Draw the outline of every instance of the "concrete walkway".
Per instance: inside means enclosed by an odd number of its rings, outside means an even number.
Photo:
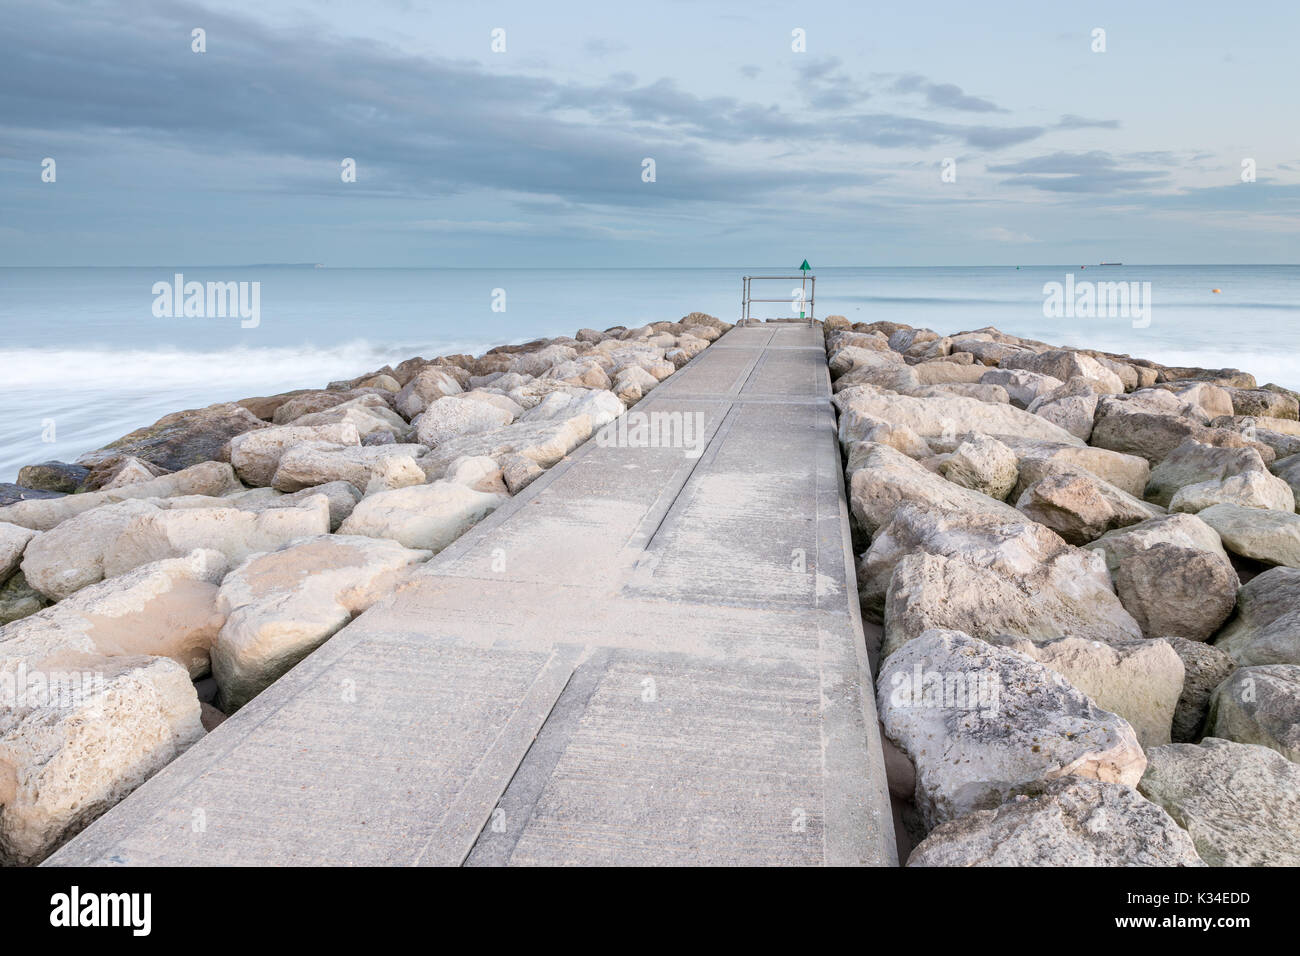
[[[701,414],[707,444],[698,456],[680,447],[602,447],[593,439],[425,566],[410,585],[369,611],[49,860],[52,864],[264,865],[727,864],[897,864],[895,843],[857,600],[828,372],[817,327],[771,324],[732,330],[634,408],[633,412]]]

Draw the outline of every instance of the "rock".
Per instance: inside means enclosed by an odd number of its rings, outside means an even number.
[[[1239,665],[1300,664],[1300,569],[1279,566],[1257,575],[1240,589],[1237,598],[1237,613],[1216,639],[1215,644]]]
[[[973,866],[1094,867],[1103,866],[1203,867],[1190,838],[1163,809],[1146,800],[1130,787],[1073,776],[1053,780],[1018,796],[994,810],[978,810],[936,827],[910,854],[908,867]]]
[[[942,398],[952,396],[970,399],[996,405],[1006,405],[1009,401],[1006,391],[1001,386],[972,383],[954,382],[907,389],[905,393],[913,398]]]
[[[0,707],[0,865],[35,865],[203,736],[198,699],[183,667],[164,657],[137,657],[62,659],[49,660],[0,659],[0,672],[25,679],[37,671],[60,687],[57,695],[29,694],[16,706]]]
[[[294,427],[337,425],[350,425],[355,427],[363,444],[393,441],[406,441],[413,430],[402,417],[382,403],[363,401],[374,396],[363,396],[363,398],[342,403],[324,411],[300,415],[292,421]]]
[[[447,469],[444,480],[465,486],[477,491],[505,495],[509,493],[505,484],[502,467],[493,459],[487,456],[465,456],[453,462]]]
[[[856,385],[870,385],[887,392],[896,392],[909,393],[921,387],[920,378],[912,368],[898,363],[882,362],[877,365],[861,365],[839,377],[835,383],[834,388],[837,392]]]
[[[848,373],[861,369],[882,369],[904,365],[902,356],[893,352],[880,351],[874,348],[864,348],[852,346],[846,346],[829,353],[828,362],[832,378],[838,378]]]
[[[1233,387],[1226,389],[1231,398],[1232,411],[1226,414],[1241,416],[1263,417],[1285,419],[1294,421],[1300,418],[1300,402],[1292,395],[1267,389],[1246,389]]]
[[[4,581],[17,570],[26,546],[39,533],[30,529],[7,523],[0,523],[0,582]]]
[[[228,503],[247,510],[262,511],[277,508],[289,508],[298,506],[307,499],[315,495],[323,495],[328,499],[329,515],[329,531],[336,531],[362,497],[362,492],[347,481],[333,481],[306,488],[294,493],[284,494],[269,488],[257,489],[229,496]],[[207,506],[221,506],[215,500]]]
[[[1021,635],[1037,642],[1073,635],[1112,644],[1141,637],[1140,628],[1115,597],[1101,559],[1077,550],[1061,553],[1037,571],[1015,577],[998,574],[956,556],[921,553],[909,554],[898,560],[886,591],[882,655],[888,656],[928,629],[965,627],[970,634],[985,638],[1000,634]]]
[[[511,423],[514,416],[508,412],[482,401],[468,401],[458,396],[435,399],[419,416],[417,428],[417,440],[425,446],[435,447],[445,440],[463,435],[490,431]]]
[[[660,381],[640,366],[632,365],[624,368],[614,377],[612,388],[616,396],[626,405],[633,404],[654,388]]]
[[[229,566],[224,556],[213,550],[196,550],[183,557],[166,559],[138,567],[117,577],[84,588],[55,605],[0,629],[0,656],[50,657],[62,652],[108,657],[147,655],[169,657],[185,668],[192,678],[202,677],[209,670],[209,648],[225,617],[216,610],[217,586]]]
[[[1271,456],[1273,451],[1260,443],[1250,443],[1230,429],[1209,427],[1207,414],[1198,406],[1182,401],[1170,392],[1159,389],[1143,389],[1128,395],[1103,395],[1098,402],[1091,440],[1093,445],[1143,457],[1156,466],[1187,439],[1192,438],[1202,443],[1228,447],[1252,447]]]
[[[222,583],[216,605],[226,620],[212,647],[212,667],[219,689],[218,708],[230,715],[270,685],[365,609],[400,584],[412,566],[430,557],[429,551],[413,550],[389,540],[345,535],[324,535],[295,542],[279,550],[252,556],[228,575]]]
[[[1062,383],[1076,377],[1086,379],[1100,394],[1123,394],[1124,386],[1118,375],[1108,369],[1093,357],[1073,350],[1053,349],[1039,353],[1014,352],[1003,357],[998,364],[1003,369],[1021,369],[1051,377]]]
[[[390,404],[395,398],[386,392],[374,389],[357,389],[327,390],[309,390],[294,394],[275,409],[271,421],[277,425],[285,425],[296,422],[307,415],[320,413],[342,406],[393,410]]]
[[[1039,417],[1008,405],[993,404],[959,396],[919,398],[886,393],[864,388],[851,392],[843,392],[836,398],[840,413],[840,441],[845,442],[861,437],[855,433],[863,417],[907,426],[923,438],[979,433],[1001,439],[1003,435],[1056,442],[1068,445],[1083,445],[1081,441],[1062,429]]]
[[[1234,669],[1235,664],[1227,654],[1212,645],[1177,637],[1165,637],[1167,641],[1183,661],[1185,672],[1184,683],[1175,712],[1171,730],[1171,741],[1178,743],[1200,741],[1205,724],[1212,693]]]
[[[1147,770],[1137,788],[1142,795],[1165,809],[1175,821],[1189,833],[1199,856],[1210,866],[1300,866],[1300,784],[1300,766],[1268,748],[1207,737],[1200,745],[1174,744],[1149,750]]]
[[[1279,511],[1244,507],[1233,504],[1217,504],[1198,512],[1198,517],[1216,530],[1228,551],[1269,564],[1300,568],[1300,515],[1283,513]]]
[[[1029,411],[1059,426],[1082,441],[1088,441],[1093,428],[1096,408],[1099,398],[1091,383],[1081,378],[1075,378],[1047,394],[1036,399],[1027,407]]]
[[[464,485],[438,479],[432,483],[372,494],[362,500],[340,529],[340,534],[392,539],[408,548],[425,549],[437,553],[508,499],[503,495],[478,492]]]
[[[1052,669],[1089,697],[1097,706],[1129,721],[1143,749],[1170,743],[1172,723],[1184,684],[1185,670],[1181,658],[1171,645],[1162,640],[1136,640],[1108,644],[1077,637],[1068,637],[1037,644],[1027,638],[998,635],[990,642],[1011,648]]]
[[[0,514],[4,507],[18,503],[43,500],[58,499],[65,497],[62,493],[45,491],[25,487],[12,483],[0,483]]]
[[[1011,496],[1017,499],[1027,486],[1047,474],[1082,469],[1135,497],[1142,498],[1151,468],[1144,458],[1099,448],[1003,437],[1002,441],[1017,454],[1019,461],[1020,481]]]
[[[1288,484],[1294,495],[1300,495],[1300,454],[1277,459],[1270,467],[1270,471]],[[1300,497],[1296,500],[1300,503]]]
[[[107,463],[91,469],[85,487],[107,491],[147,481],[164,474],[168,474],[167,470],[132,456],[112,459]]]
[[[1027,487],[1016,502],[1016,508],[1034,520],[1051,528],[1072,544],[1085,544],[1114,529],[1138,523],[1163,514],[1163,509],[1140,500],[1079,468],[1044,476]]]
[[[1257,744],[1274,750],[1293,762],[1300,762],[1300,664],[1271,664],[1238,668],[1213,692],[1206,726],[1208,735],[1245,744]]]
[[[409,420],[422,412],[433,402],[442,397],[457,394],[463,391],[459,382],[444,368],[436,366],[428,366],[403,387],[396,397],[395,404],[396,410]]]
[[[521,454],[515,453],[511,453],[500,456],[500,462],[503,473],[503,479],[511,496],[517,494],[543,474],[544,470],[530,459]]]
[[[577,351],[569,346],[552,344],[530,352],[522,353],[516,358],[509,370],[522,374],[541,377],[554,366],[560,365],[577,357]],[[669,344],[673,343],[670,337]]]
[[[21,570],[10,576],[0,587],[0,626],[30,616],[50,604],[49,600],[29,585]]]
[[[1054,671],[1019,653],[998,647],[955,630],[929,630],[881,664],[876,696],[886,734],[912,758],[917,773],[915,803],[925,824],[931,828],[975,810],[992,809],[1028,788],[1059,777],[1078,776],[1135,786],[1147,764],[1132,727],[1120,717],[1101,709]]]
[[[520,422],[489,432],[449,439],[423,457],[419,462],[429,481],[442,477],[450,463],[463,456],[490,456],[504,466],[504,455],[521,454],[543,469],[553,466],[590,437],[592,430],[590,417],[578,414],[574,418]]]
[[[260,513],[233,507],[164,508],[156,501],[129,500],[102,507],[64,522],[59,527],[34,539],[28,546],[21,567],[30,584],[46,596],[61,601],[79,589],[154,561],[184,556],[197,549],[219,550],[233,564],[258,551],[270,550],[298,537],[326,533],[329,526],[329,503],[324,494],[308,497],[295,507],[273,508]]]
[[[1277,510],[1289,513],[1295,513],[1295,498],[1289,484],[1264,470],[1252,470],[1220,480],[1213,480],[1181,487],[1174,495],[1169,506],[1170,511],[1195,513],[1216,504],[1225,503],[1246,507]]]
[[[1018,479],[1018,460],[1015,454],[1001,442],[984,435],[974,435],[957,447],[954,453],[940,465],[940,473],[951,482],[1003,501],[1014,487]]]
[[[849,458],[853,458],[855,447],[860,443],[875,443],[889,446],[915,460],[930,458],[933,452],[928,442],[905,425],[893,425],[882,420],[865,420],[859,421],[861,440],[850,442],[846,448],[846,452]],[[845,471],[855,470],[850,468]]]
[[[1232,612],[1237,599],[1238,577],[1214,530],[1193,515],[1175,514],[1145,521],[1101,536],[1087,546],[1103,553],[1121,603],[1140,625],[1144,636],[1153,638],[1174,635],[1201,642],[1213,635]]]
[[[251,430],[268,427],[265,423],[243,407],[230,403],[219,403],[200,409],[182,411],[165,416],[152,425],[137,430],[95,451],[81,456],[77,462],[93,470],[114,460],[130,456],[156,465],[170,472],[177,472],[203,462],[221,460],[222,450],[230,439]]]
[[[22,502],[0,509],[0,522],[6,522],[37,530],[50,530],[68,519],[100,507],[131,499],[164,498],[185,495],[219,496],[244,490],[232,467],[224,462],[205,462],[178,472],[110,491],[90,492],[47,500]]]
[[[1168,508],[1176,493],[1182,488],[1207,482],[1220,482],[1227,478],[1252,471],[1267,473],[1265,464],[1256,450],[1250,447],[1218,447],[1190,439],[1182,442],[1153,468],[1145,492],[1145,497]]]
[[[1198,406],[1212,419],[1221,416],[1234,414],[1231,396],[1227,390],[1207,382],[1196,382],[1189,384],[1174,383],[1167,386],[1170,391],[1182,401]]]
[[[351,447],[319,443],[303,443],[290,448],[282,454],[271,484],[278,491],[292,492],[333,481],[347,481],[367,494],[374,490],[387,490],[425,482],[425,475],[417,462],[427,451],[426,445],[414,444]]]
[[[1006,389],[1011,402],[1019,408],[1026,409],[1041,397],[1058,389],[1065,383],[1054,377],[1020,369],[984,369],[976,367],[981,376],[976,380],[984,384],[998,385]]]
[[[981,382],[985,371],[982,367],[968,364],[960,364],[943,360],[925,362],[912,366],[912,370],[921,386],[959,383],[972,384]]]
[[[236,436],[230,443],[230,462],[243,482],[251,486],[270,487],[283,453],[306,442],[339,447],[360,445],[360,435],[354,423],[306,425],[299,424],[266,428]]]
[[[607,391],[583,390],[576,394],[559,392],[548,395],[540,404],[520,414],[520,421],[526,422],[567,420],[582,415],[589,417],[592,431],[596,431],[623,414],[626,409],[623,403],[612,393]]]
[[[22,467],[18,473],[18,484],[32,489],[69,494],[77,492],[89,475],[89,469],[83,466],[59,461],[51,461]]]
[[[863,530],[872,535],[889,519],[902,503],[911,502],[933,509],[977,513],[991,513],[1018,524],[1022,519],[1020,514],[1002,502],[945,480],[896,450],[885,445],[862,442],[856,449],[858,453],[851,466],[849,494],[851,512]]]

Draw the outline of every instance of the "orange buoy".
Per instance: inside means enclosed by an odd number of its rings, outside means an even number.
[[[1212,289],[1212,293],[1217,293],[1215,294],[1221,293],[1221,289],[1217,288],[1213,288],[1215,289]]]

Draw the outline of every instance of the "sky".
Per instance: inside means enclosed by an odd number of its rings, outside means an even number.
[[[531,267],[728,266],[808,258],[816,265],[992,265],[1122,261],[1134,263],[1300,263],[1299,3],[797,3],[428,3],[411,0],[186,3],[2,1],[0,39],[0,266],[149,266],[319,262],[330,266]],[[344,182],[344,159],[355,160],[355,182]]]

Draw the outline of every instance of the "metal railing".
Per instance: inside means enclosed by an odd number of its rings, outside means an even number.
[[[798,276],[742,276],[742,321],[751,318],[751,303],[771,303],[780,302],[792,306],[791,315],[795,307],[799,307],[799,318],[808,320],[811,325],[815,318],[815,275],[802,275]],[[752,296],[751,284],[754,280],[767,281],[771,280],[790,281],[799,281],[802,285],[797,289],[792,289],[790,297],[781,298],[756,298]]]

